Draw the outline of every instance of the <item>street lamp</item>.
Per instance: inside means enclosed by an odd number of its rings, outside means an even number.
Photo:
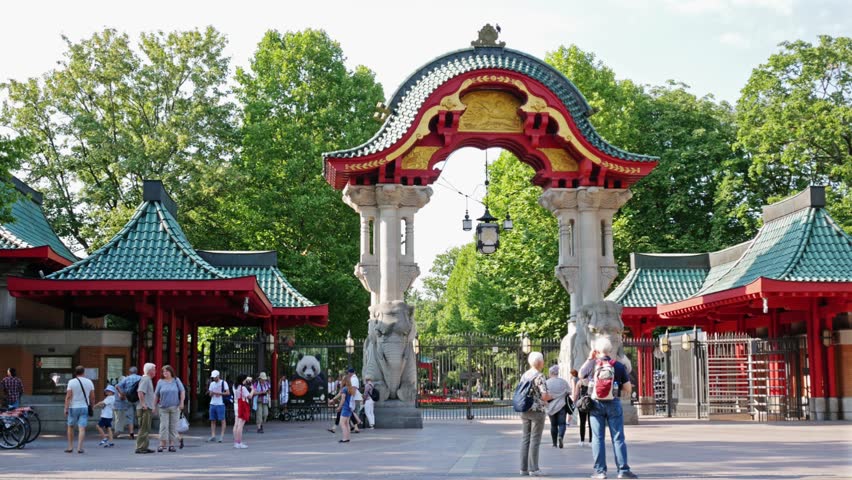
[[[503,222],[503,230],[506,231],[511,231],[513,228],[513,221],[511,218],[509,213],[507,211],[506,216],[506,217]]]
[[[352,366],[351,360],[351,356],[354,351],[354,341],[351,336],[349,329],[347,332],[347,336],[345,340],[345,350],[347,354],[348,360],[348,365],[350,369]]]
[[[275,339],[274,335],[268,333],[265,339],[265,343],[266,349],[268,353],[273,353],[274,351],[274,347]]]
[[[694,325],[692,336],[688,333],[684,333],[681,338],[681,345],[682,349],[687,351],[691,349],[693,344],[698,342],[697,328]]]
[[[499,226],[496,222],[497,218],[493,217],[486,206],[485,212],[482,217],[477,219],[480,223],[476,226],[477,249],[478,252],[485,255],[492,254],[499,248]]]
[[[669,353],[671,344],[669,336],[669,332],[668,329],[664,335],[660,337],[660,350],[664,353]]]
[[[472,229],[472,220],[470,219],[468,210],[466,210],[466,212],[462,224],[463,222],[463,230],[466,231],[471,231]]]
[[[153,334],[150,330],[146,330],[145,335],[145,344],[147,348],[152,348],[153,344]]]
[[[525,331],[523,334],[522,332],[521,343],[521,348],[523,353],[525,354],[529,354],[532,350],[531,346],[531,342],[529,338],[526,333]]]
[[[832,332],[828,329],[824,329],[822,332],[822,340],[823,344],[827,347],[831,346],[833,338]]]

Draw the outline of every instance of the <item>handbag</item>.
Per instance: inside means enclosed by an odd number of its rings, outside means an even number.
[[[81,391],[84,397],[87,407],[87,413],[88,417],[94,417],[94,411],[93,407],[89,403],[88,396],[85,391],[83,384],[79,377],[77,379],[81,387]]]
[[[182,433],[183,433],[189,430],[189,423],[187,419],[182,412],[178,422],[177,428],[177,432]]]
[[[591,410],[593,405],[591,397],[586,393],[579,398],[575,404],[576,410],[581,413],[588,414]]]

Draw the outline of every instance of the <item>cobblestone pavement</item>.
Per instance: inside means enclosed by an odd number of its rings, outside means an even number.
[[[244,441],[250,448],[235,451],[229,434],[221,445],[204,443],[208,430],[194,427],[186,438],[186,448],[176,453],[134,455],[132,441],[120,438],[112,449],[98,448],[95,432],[90,432],[85,454],[64,454],[64,440],[55,436],[44,437],[22,450],[0,451],[0,478],[53,479],[164,479],[285,478],[318,479],[369,477],[394,479],[463,478],[491,479],[518,478],[518,448],[521,433],[517,421],[485,421],[468,423],[426,423],[424,430],[368,430],[354,436],[349,444],[337,444],[338,438],[326,431],[323,423],[271,423],[264,434],[254,434],[254,428],[247,428]],[[634,472],[644,479],[760,479],[779,480],[852,478],[852,422],[817,423],[799,422],[768,424],[744,423],[711,423],[687,420],[644,418],[640,426],[627,426],[629,462]],[[562,450],[550,447],[549,428],[546,424],[541,453],[541,467],[546,476],[556,478],[589,478],[592,468],[591,449],[576,446],[577,428],[571,427],[565,437],[570,440]],[[615,478],[612,451],[608,445],[610,478]]]

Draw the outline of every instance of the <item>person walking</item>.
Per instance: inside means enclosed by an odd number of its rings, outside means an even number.
[[[23,384],[18,376],[15,367],[9,367],[7,370],[7,374],[0,382],[0,388],[5,392],[6,404],[6,408],[13,409],[20,407],[20,400],[23,394],[24,389]]]
[[[114,447],[113,438],[113,408],[116,401],[116,388],[110,385],[105,388],[104,393],[105,399],[93,406],[102,408],[101,414],[97,426],[98,431],[102,438],[99,446],[106,448]]]
[[[248,388],[252,385],[252,379],[244,374],[240,374],[237,378],[234,387],[234,399],[235,423],[233,428],[234,448],[243,449],[248,447],[242,440],[244,427],[246,423],[250,418],[250,406],[249,401],[251,397],[251,393]]]
[[[605,428],[609,427],[619,479],[634,479],[639,477],[630,470],[624,433],[623,415],[620,398],[624,394],[629,400],[632,387],[626,366],[612,358],[613,348],[611,341],[605,337],[600,337],[596,341],[588,359],[579,371],[580,378],[589,378],[589,388],[592,398],[591,420],[592,450],[594,461],[594,472],[591,478],[602,479],[607,478],[605,442]]]
[[[225,398],[230,396],[230,388],[228,384],[225,380],[220,378],[220,372],[214,369],[211,373],[211,381],[209,385],[207,393],[211,398],[209,406],[209,414],[211,433],[208,442],[213,442],[217,440],[216,433],[216,422],[221,422],[221,427],[220,435],[218,438],[218,443],[222,443],[226,428],[226,413]]]
[[[365,376],[365,385],[363,397],[364,397],[364,411],[368,421],[370,430],[375,428],[375,416],[374,412],[375,402],[378,397],[378,391],[374,387],[371,376]]]
[[[360,382],[354,368],[347,369],[350,376],[350,385],[354,390],[352,398],[351,412],[355,422],[355,426],[354,433],[360,433],[360,427],[363,423],[360,416],[361,409],[363,402],[363,397],[360,391]]]
[[[85,377],[85,368],[79,364],[74,371],[74,378],[68,381],[64,406],[65,414],[67,421],[67,436],[68,444],[65,453],[73,453],[73,447],[74,427],[77,427],[78,432],[77,445],[77,451],[80,455],[84,453],[83,443],[85,438],[85,434],[86,428],[90,414],[90,410],[94,404],[94,385],[91,380]]]
[[[282,375],[279,381],[279,413],[286,415],[288,409],[289,395],[289,391],[290,385],[286,373]],[[328,395],[331,395],[330,391]]]
[[[569,396],[570,391],[568,382],[559,377],[559,365],[550,366],[549,373],[550,377],[546,382],[547,388],[552,398],[547,405],[547,413],[550,420],[552,443],[553,447],[563,448],[564,444],[564,436],[566,428],[566,416],[573,414],[573,407]]]
[[[531,382],[531,393],[534,399],[531,408],[520,415],[522,424],[523,432],[520,455],[520,475],[541,476],[539,465],[539,454],[541,438],[543,430],[547,404],[551,399],[545,378],[541,371],[544,365],[544,358],[541,352],[531,352],[528,356],[528,363],[531,368],[522,375],[521,382]]]
[[[579,448],[587,445],[591,446],[592,438],[590,419],[590,413],[578,411],[579,427],[579,433],[580,439],[578,443]],[[572,396],[574,404],[576,405],[580,398],[588,394],[588,379],[579,378],[578,370],[572,368],[571,372],[572,378],[577,377],[576,381],[574,383]],[[588,427],[588,443],[585,442],[587,425]]]
[[[135,365],[128,370],[128,375],[123,378],[115,387],[117,392],[114,408],[114,426],[115,438],[119,438],[120,434],[123,433],[126,424],[130,438],[132,441],[135,437],[134,431],[136,419],[136,411],[138,404],[138,397],[136,393],[141,378]]]
[[[138,403],[137,417],[139,421],[139,433],[136,439],[136,445],[135,454],[143,454],[154,453],[154,450],[149,448],[149,438],[152,414],[155,407],[155,395],[153,383],[153,378],[156,374],[156,365],[152,363],[146,363],[143,367],[143,374],[137,387]]]
[[[350,442],[350,428],[349,421],[353,414],[351,401],[355,394],[356,389],[351,382],[352,375],[347,375],[344,379],[341,385],[341,391],[342,399],[340,405],[340,417],[342,428],[342,437],[339,441],[339,443],[346,443]]]
[[[264,433],[263,425],[267,419],[269,411],[271,387],[270,383],[265,372],[261,372],[258,377],[257,381],[253,383],[252,388],[251,398],[256,419],[257,433]]]
[[[180,414],[183,409],[185,400],[185,389],[180,379],[176,377],[174,369],[169,365],[164,365],[161,371],[161,379],[157,384],[154,394],[156,399],[155,406],[155,412],[159,418],[159,443],[158,452],[163,452],[168,446],[168,452],[176,452],[175,443],[178,437],[177,430]]]

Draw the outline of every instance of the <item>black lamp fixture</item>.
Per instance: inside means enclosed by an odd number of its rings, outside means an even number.
[[[484,203],[485,211],[483,215],[477,219],[476,235],[477,251],[482,254],[488,255],[496,252],[499,247],[499,236],[500,225],[499,220],[490,213],[487,203]],[[468,210],[466,204],[466,212],[463,221],[463,231],[469,231],[472,229],[472,222],[469,216]],[[502,223],[503,231],[511,231],[513,228],[513,222],[508,212],[505,219]],[[485,166],[485,182],[486,196],[487,198],[489,184],[487,151],[486,149]],[[466,199],[470,197],[465,195]]]

